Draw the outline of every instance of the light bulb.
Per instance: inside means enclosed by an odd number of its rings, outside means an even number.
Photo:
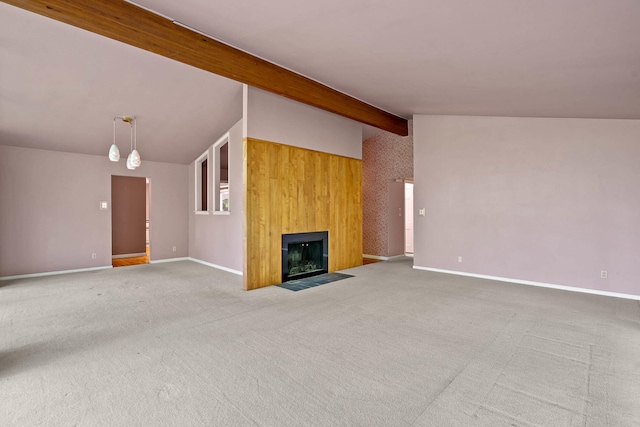
[[[129,170],[133,170],[137,168],[136,167],[132,162],[132,153],[128,156],[127,160],[126,165]]]
[[[130,156],[131,160],[131,164],[135,167],[139,167],[141,164],[141,160],[140,155],[137,150],[138,149],[135,149],[131,152]]]
[[[120,157],[120,153],[118,148],[116,144],[115,143],[110,147],[109,154],[109,158],[110,160],[115,162],[119,161]]]

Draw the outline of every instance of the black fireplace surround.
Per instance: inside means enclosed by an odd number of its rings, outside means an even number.
[[[282,234],[282,282],[314,276],[328,272],[328,231],[317,232],[288,234]]]

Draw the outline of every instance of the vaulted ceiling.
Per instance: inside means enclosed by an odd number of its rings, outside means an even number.
[[[413,114],[460,114],[561,117],[640,118],[640,3],[636,0],[408,0],[395,2],[375,0],[300,2],[296,0],[224,2],[211,2],[200,0],[135,0],[141,4],[214,36],[230,44],[287,67],[391,112],[407,117]]]
[[[140,0],[136,2],[246,51],[283,66],[392,113],[406,117],[416,114],[443,114],[640,119],[640,3],[636,0],[484,0],[411,0],[396,2],[376,0],[301,2],[295,0],[226,2],[198,0]],[[2,3],[0,3],[0,144],[104,155],[112,139],[112,118],[116,115],[137,115],[140,148],[145,159],[188,164],[241,116],[241,84]]]
[[[0,3],[0,144],[89,154],[106,155],[113,137],[113,116],[133,115],[137,117],[138,147],[143,159],[186,164],[192,161],[242,116],[242,89],[241,84],[171,60],[70,26],[17,8]],[[129,152],[129,126],[120,122],[117,127],[120,149]]]

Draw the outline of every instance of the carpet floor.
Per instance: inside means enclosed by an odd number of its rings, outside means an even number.
[[[0,282],[0,426],[397,426],[640,426],[640,305],[634,301],[413,270],[409,257],[342,271],[355,277],[296,292],[274,286],[248,292],[241,290],[241,277],[189,261],[135,266],[90,272]]]

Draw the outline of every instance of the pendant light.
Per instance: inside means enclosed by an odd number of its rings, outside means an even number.
[[[120,157],[120,153],[115,140],[116,134],[115,130],[116,124],[116,118],[114,118],[113,123],[113,143],[109,151],[109,158],[110,160],[115,162],[119,161]]]
[[[130,124],[130,153],[127,158],[126,165],[128,169],[133,170],[141,165],[141,160],[139,152],[137,150],[137,125],[135,116],[114,116],[113,137],[113,143],[109,151],[109,159],[112,161],[119,161],[120,157],[120,153],[116,143],[116,119],[119,119]]]
[[[133,121],[129,123],[133,123],[132,127],[133,135],[132,137],[133,141],[133,149],[130,154],[131,158],[131,163],[134,167],[135,168],[139,167],[141,164],[141,160],[140,155],[137,150],[137,123],[135,119],[135,117],[132,117]]]

